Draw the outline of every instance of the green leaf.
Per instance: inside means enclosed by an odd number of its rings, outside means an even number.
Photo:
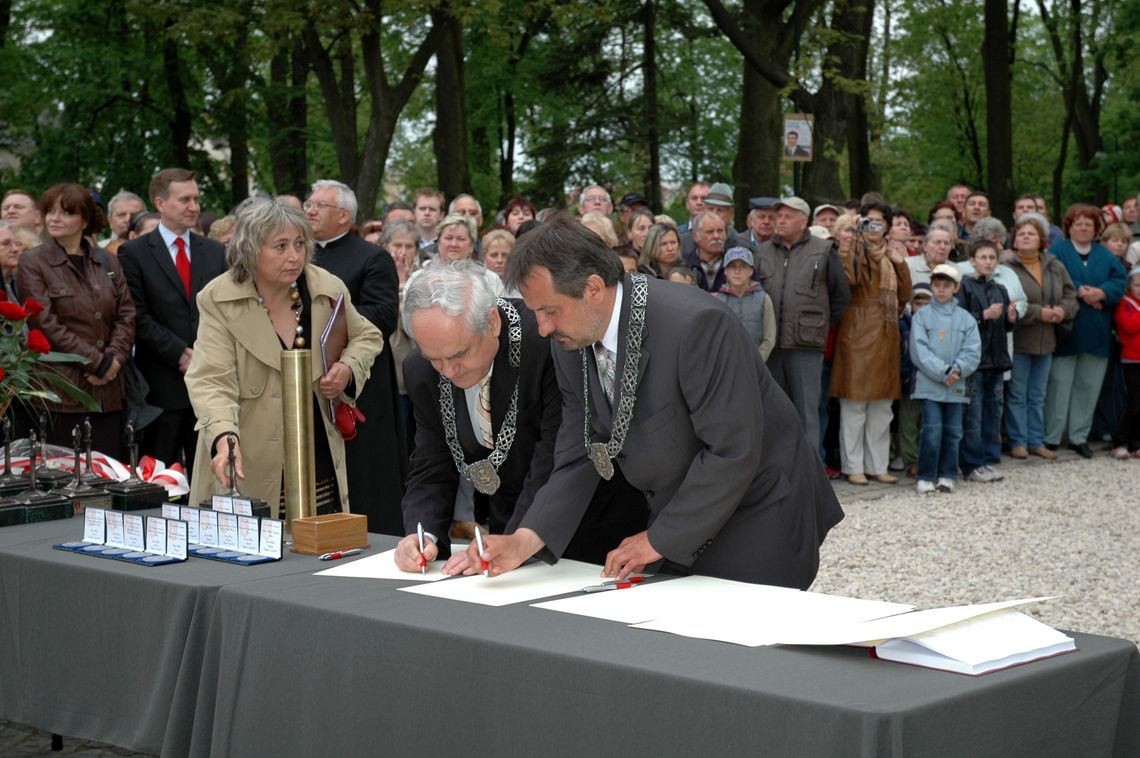
[[[37,362],[48,363],[77,363],[84,364],[88,363],[88,359],[81,355],[77,354],[53,351],[45,354],[41,354]]]

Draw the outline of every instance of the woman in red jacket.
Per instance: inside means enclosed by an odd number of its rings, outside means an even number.
[[[1116,309],[1115,316],[1116,331],[1122,346],[1121,363],[1126,391],[1126,405],[1119,422],[1114,440],[1113,457],[1117,459],[1140,458],[1140,266],[1135,266],[1129,273],[1127,289]]]

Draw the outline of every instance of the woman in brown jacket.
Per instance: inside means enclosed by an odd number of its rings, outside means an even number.
[[[1006,404],[1006,427],[1012,458],[1025,459],[1031,453],[1049,461],[1057,456],[1045,446],[1044,404],[1050,368],[1057,341],[1056,326],[1075,317],[1078,309],[1075,287],[1064,265],[1044,249],[1048,239],[1045,224],[1024,215],[1014,226],[1012,234],[1015,255],[1005,262],[1017,273],[1026,295],[1027,309],[1014,334],[1013,367]]]
[[[898,319],[911,296],[911,284],[905,247],[900,243],[887,241],[885,235],[891,220],[891,210],[884,202],[870,201],[859,209],[867,226],[852,238],[850,245],[841,245],[839,252],[851,290],[851,300],[839,324],[829,393],[840,400],[840,446],[842,470],[852,484],[868,484],[868,476],[879,482],[893,484],[899,480],[888,472],[890,440],[891,402],[900,396],[900,338]],[[836,231],[857,224],[858,218],[845,216],[836,221]]]
[[[123,380],[120,373],[129,360],[134,339],[135,308],[117,259],[86,239],[102,231],[104,218],[87,190],[79,184],[60,183],[47,190],[39,202],[49,240],[21,255],[18,270],[18,286],[21,296],[38,301],[45,309],[31,320],[31,326],[42,331],[55,351],[79,354],[88,360],[85,364],[55,364],[55,368],[72,384],[91,395],[101,408],[99,413],[86,412],[78,403],[65,397],[60,404],[45,404],[50,415],[47,442],[70,446],[72,428],[88,416],[92,425],[92,447],[114,457],[122,457]]]

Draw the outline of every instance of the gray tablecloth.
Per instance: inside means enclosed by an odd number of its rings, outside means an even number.
[[[219,587],[321,568],[314,558],[289,554],[280,562],[246,567],[194,558],[183,564],[149,567],[51,549],[52,544],[82,538],[83,519],[72,519],[0,529],[0,718],[30,725],[64,735],[93,739],[145,752],[168,754],[185,753],[192,724],[206,639]]]
[[[975,678],[871,659],[861,649],[748,648],[630,629],[618,624],[518,605],[492,608],[396,592],[394,582],[295,575],[221,588],[211,623],[190,751],[193,756],[432,755],[583,755],[992,756],[1140,756],[1140,658],[1132,642],[1078,634],[1079,652]]]

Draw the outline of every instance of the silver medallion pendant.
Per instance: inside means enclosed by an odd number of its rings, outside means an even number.
[[[595,468],[600,476],[607,481],[611,479],[614,473],[614,468],[606,443],[591,443],[589,446],[589,457],[593,463]]]
[[[486,495],[494,495],[500,486],[501,480],[493,464],[487,458],[467,465],[467,473],[477,491]]]

